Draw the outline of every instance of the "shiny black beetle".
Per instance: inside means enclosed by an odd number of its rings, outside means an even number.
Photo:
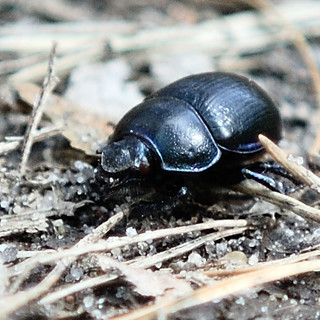
[[[281,119],[278,109],[265,91],[252,81],[245,77],[234,74],[221,72],[212,72],[193,75],[181,79],[165,87],[149,96],[141,103],[132,109],[120,120],[108,144],[102,149],[101,162],[101,172],[104,176],[104,180],[110,188],[121,185],[129,180],[139,179],[155,172],[176,173],[192,175],[224,169],[228,167],[241,167],[242,161],[257,155],[263,148],[258,139],[258,134],[263,134],[276,142],[281,138]],[[247,168],[242,174],[272,187],[273,182],[261,173],[256,173]],[[224,166],[224,159],[228,159],[228,164]]]

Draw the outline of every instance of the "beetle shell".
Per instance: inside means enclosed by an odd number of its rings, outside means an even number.
[[[281,121],[278,109],[267,93],[254,82],[243,76],[227,73],[218,72],[214,73],[206,73],[190,76],[179,80],[167,86],[150,96],[150,98],[163,96],[179,98],[190,104],[199,114],[210,130],[215,140],[221,148],[238,153],[251,153],[262,149],[261,145],[258,141],[257,136],[261,133],[266,135],[271,139],[275,141],[279,140],[281,136]]]
[[[117,140],[129,135],[133,135],[138,137],[144,141],[151,149],[155,151],[159,158],[163,169],[170,171],[201,171],[209,167],[219,159],[221,152],[215,142],[209,130],[195,110],[187,103],[179,99],[164,97],[158,97],[153,99],[149,99],[132,109],[120,122],[116,128],[113,139]]]
[[[261,150],[262,146],[258,140],[258,134],[263,134],[277,142],[281,136],[281,119],[278,109],[266,93],[254,82],[244,77],[230,73],[216,72],[199,74],[183,78],[167,86],[146,98],[143,102],[132,109],[122,118],[116,127],[110,142],[119,141],[128,136],[135,136],[148,146],[157,156],[163,170],[185,172],[198,172],[203,171],[214,165],[219,159],[221,155],[221,149],[237,154],[253,154]]]

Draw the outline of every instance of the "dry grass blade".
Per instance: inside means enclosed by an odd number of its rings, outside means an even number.
[[[33,287],[28,289],[11,295],[4,298],[0,302],[0,309],[4,318],[7,318],[9,315],[28,303],[46,293],[60,278],[62,274],[66,269],[76,258],[73,256],[67,256],[62,261],[58,261],[57,265],[51,271],[40,283]],[[102,232],[107,232],[116,224],[123,218],[124,214],[122,211],[116,214],[103,224],[101,225],[89,235],[85,237],[76,244],[75,247],[81,247],[91,241],[95,241],[106,235]],[[33,260],[36,263],[31,263],[28,270],[23,271],[25,277],[31,269],[40,264]],[[19,281],[26,279],[20,277]]]
[[[88,11],[84,8],[80,6],[74,6],[73,4],[63,0],[57,0],[53,2],[49,1],[42,1],[40,2],[36,0],[30,0],[26,2],[22,0],[15,0],[16,5],[23,7],[19,10],[24,10],[34,14],[38,14],[47,17],[53,21],[56,20],[72,20],[76,21],[80,19],[89,19],[90,15]]]
[[[272,13],[268,17],[269,22],[271,17],[273,18],[274,24],[283,26],[283,28],[289,31],[292,36],[293,42],[298,50],[307,67],[312,78],[314,87],[317,97],[318,108],[320,108],[320,76],[316,61],[311,48],[308,43],[306,37],[301,30],[296,27],[293,21],[290,21],[286,16],[287,11],[283,10],[279,10],[271,1],[267,0],[244,0],[248,3],[257,8],[261,10],[268,10]]]
[[[5,153],[11,152],[18,149],[23,141],[23,137],[6,137],[5,139],[8,141],[4,141],[0,142],[0,155],[7,154]],[[59,128],[55,126],[50,126],[52,127],[47,127],[36,130],[33,133],[33,142],[37,142],[57,134],[61,131],[60,130]]]
[[[118,278],[118,276],[116,275],[112,275],[106,274],[97,277],[85,279],[80,282],[73,284],[60,287],[59,289],[44,296],[39,302],[39,304],[46,305],[52,303],[53,303],[68,296],[87,289],[92,288],[106,284],[111,282]]]
[[[277,45],[292,43],[292,33],[278,28],[278,24],[268,28],[261,25],[261,14],[256,14],[252,12],[241,12],[190,26],[180,25],[158,28],[145,28],[138,29],[137,25],[117,21],[89,23],[63,24],[29,26],[19,30],[5,26],[0,29],[0,51],[37,54],[46,52],[53,39],[59,44],[59,51],[63,55],[58,59],[56,71],[60,73],[72,69],[81,62],[95,61],[105,55],[106,43],[113,54],[120,55],[142,50],[147,53],[154,52],[173,52],[179,50],[185,51],[196,48],[201,51],[208,52],[219,58],[223,58],[227,52],[239,58],[247,54],[268,50]],[[306,36],[319,36],[319,21],[320,4],[314,1],[304,1],[303,6],[297,3],[285,3],[276,6],[277,11],[286,12],[286,19]],[[41,79],[45,73],[44,63],[20,69],[17,68],[16,73],[9,76],[9,80],[16,83],[22,81],[33,81]],[[274,12],[267,11],[265,14],[270,21],[274,16]],[[32,38],[32,47],[29,43]]]
[[[190,295],[188,295],[180,299],[175,299],[161,300],[153,305],[142,308],[125,315],[113,318],[113,320],[142,320],[153,319],[158,316],[164,318],[173,313],[192,307],[207,303],[213,300],[222,299],[248,289],[268,283],[304,273],[311,272],[320,268],[320,260],[316,260],[312,261],[305,261],[283,265],[262,267],[254,271],[232,277],[228,279],[220,281],[211,285],[206,286],[195,291]]]
[[[81,62],[86,61],[96,61],[103,56],[104,50],[103,44],[99,42],[95,45],[84,48],[82,50],[69,53],[57,58],[55,65],[56,74],[57,72],[61,75],[66,75],[68,71],[69,71]],[[47,65],[45,61],[41,61],[38,63],[32,64],[25,67],[17,71],[13,74],[9,76],[9,82],[14,85],[19,84],[30,81],[37,81],[43,78],[46,70]]]
[[[21,140],[17,140],[15,141],[6,141],[0,142],[0,155],[3,155],[11,151],[18,149],[21,143]]]
[[[48,102],[46,106],[45,113],[50,119],[56,127],[60,128],[60,132],[68,139],[73,147],[77,149],[82,150],[87,154],[96,156],[97,141],[105,140],[113,131],[111,126],[105,126],[111,120],[102,115],[88,112],[84,118],[83,115],[83,110],[78,105],[70,103],[67,100],[56,94],[51,94]],[[26,83],[17,84],[14,88],[20,100],[21,100],[31,106],[35,96],[40,95],[40,88],[35,84],[26,82]]]
[[[23,176],[26,170],[26,164],[28,160],[33,142],[33,134],[37,127],[41,119],[47,99],[55,86],[57,82],[57,79],[54,74],[54,61],[56,53],[56,44],[54,44],[51,51],[49,61],[48,70],[48,74],[44,80],[40,96],[35,103],[33,108],[32,115],[27,128],[23,144],[22,153],[22,159],[20,165],[20,175]]]
[[[37,232],[41,231],[46,232],[49,226],[47,218],[58,214],[55,210],[44,211],[38,210],[39,211],[31,210],[26,210],[16,215],[8,214],[0,216],[0,238],[11,235],[12,236],[18,233],[29,232]]]
[[[298,50],[305,64],[308,69],[311,76],[313,82],[313,86],[316,94],[318,109],[318,120],[320,113],[320,75],[315,58],[311,48],[308,43],[305,36],[302,31],[297,28],[293,22],[284,15],[286,11],[278,10],[278,8],[268,0],[245,0],[246,2],[260,10],[268,10],[272,13],[268,17],[267,21],[273,21],[273,25],[282,25],[283,29],[288,31],[288,33],[292,35],[293,42]],[[319,152],[320,148],[320,129],[319,129],[313,146],[311,152],[311,153],[316,154]],[[318,122],[319,125],[319,119]]]
[[[110,238],[107,240],[101,240],[95,243],[89,243],[87,239],[93,237],[97,240],[96,235],[100,233],[100,240],[103,235],[100,231],[105,229],[107,231],[110,227],[110,221],[117,221],[122,218],[124,214],[123,212],[119,212],[119,213],[111,217],[108,221],[97,227],[94,232],[81,240],[82,246],[76,245],[68,249],[65,249],[58,252],[39,252],[39,254],[35,255],[31,258],[16,265],[12,271],[14,276],[31,269],[40,264],[47,264],[69,257],[76,257],[88,253],[103,251],[108,251],[128,245],[132,245],[141,242],[149,241],[161,238],[197,231],[206,230],[214,228],[249,228],[249,223],[245,220],[241,219],[237,220],[219,220],[187,226],[150,231],[131,237],[127,236],[118,238],[114,237]]]
[[[180,297],[187,293],[191,293],[193,290],[190,283],[183,278],[178,278],[171,273],[162,272],[146,270],[142,268],[138,268],[116,260],[109,257],[105,254],[100,254],[97,258],[102,270],[108,271],[112,268],[118,270],[125,279],[135,287],[135,291],[143,296],[154,297],[160,297],[169,296]]]
[[[13,287],[17,288],[20,282],[24,280],[32,269],[41,264],[46,264],[62,260],[63,262],[57,264],[56,268],[56,272],[51,274],[56,278],[59,273],[64,271],[59,267],[62,263],[66,269],[79,255],[101,251],[108,251],[115,248],[126,245],[131,245],[143,241],[147,241],[153,239],[185,233],[213,228],[230,227],[234,228],[211,234],[200,238],[178,247],[162,254],[157,255],[154,259],[151,257],[140,262],[133,263],[133,265],[147,268],[155,263],[163,261],[175,256],[180,255],[202,245],[207,241],[213,240],[241,233],[247,229],[248,223],[244,220],[227,220],[215,221],[188,226],[149,232],[133,237],[123,237],[118,240],[112,239],[105,241],[101,240],[95,244],[95,242],[102,238],[111,228],[123,218],[124,212],[120,212],[113,216],[106,222],[95,229],[93,233],[79,241],[79,243],[72,248],[53,253],[49,252],[40,253],[26,261],[16,265],[12,271],[12,275],[19,274]],[[80,290],[84,287],[80,284],[76,284],[74,288],[67,287],[50,294],[43,298],[46,304],[60,298],[64,297],[67,292],[76,291]],[[110,277],[103,277],[99,280],[93,280],[83,285],[85,286],[95,286],[109,281]],[[28,294],[26,293],[26,299],[28,298]],[[43,295],[45,292],[41,292]]]
[[[122,220],[127,212],[127,209],[124,209],[124,211],[120,211],[114,215],[110,217],[107,221],[103,223],[96,228],[95,228],[93,232],[82,239],[76,244],[76,248],[77,247],[85,246],[86,244],[95,243],[99,240],[103,238],[112,228]]]
[[[276,23],[279,23],[292,34],[293,42],[298,50],[305,64],[308,69],[311,76],[313,82],[313,86],[316,94],[318,109],[318,115],[316,119],[319,119],[320,113],[320,75],[315,57],[310,46],[307,41],[305,35],[291,22],[284,16],[281,11],[276,8],[270,1],[266,0],[247,0],[247,2],[261,9],[270,9],[274,16],[278,18]],[[310,153],[317,154],[320,149],[320,129],[319,129],[313,146]],[[320,128],[319,124],[319,120],[318,121],[318,128]]]
[[[277,192],[272,191],[265,187],[257,183],[254,183],[254,188],[250,182],[249,187],[244,181],[233,188],[235,190],[247,194],[251,195],[251,196],[260,198],[268,202],[278,205],[282,209],[288,210],[298,215],[307,220],[311,220],[320,223],[320,210],[309,206],[289,196],[281,194]]]
[[[286,278],[292,276],[298,275],[303,273],[312,272],[320,269],[320,259],[312,261],[303,261],[301,262],[283,265],[262,267],[249,273],[233,277],[232,278],[220,281],[212,285],[201,288],[193,293],[190,297],[183,298],[177,303],[172,304],[172,307],[167,308],[170,313],[185,309],[194,306],[206,303],[216,299],[221,299],[245,290],[261,285]]]
[[[205,271],[204,274],[209,277],[215,277],[220,276],[218,277],[234,276],[240,274],[251,272],[255,270],[260,270],[261,267],[268,266],[273,266],[286,265],[308,260],[319,259],[320,255],[320,250],[314,250],[309,252],[301,253],[285,258],[277,260],[273,260],[264,262],[259,262],[257,265],[251,266],[240,267],[235,269],[229,270],[224,270],[220,269],[212,270]]]
[[[309,170],[301,165],[288,159],[289,156],[280,148],[269,139],[263,135],[259,135],[259,139],[261,143],[267,152],[279,163],[299,181],[307,185],[316,191],[320,193],[320,178],[313,173]]]
[[[243,233],[248,228],[243,227],[241,228],[233,228],[221,231],[206,235],[182,244],[155,255],[149,257],[145,257],[131,261],[126,262],[132,267],[139,268],[148,268],[156,264],[178,256],[180,256],[197,248],[210,241],[215,241],[222,238],[227,237],[234,235]],[[57,292],[49,293],[48,295],[41,299],[40,303],[44,304],[51,303],[63,298],[69,294],[75,293],[86,288],[93,287],[103,284],[105,284],[117,278],[116,276],[105,275],[100,277],[89,279],[83,283],[79,283],[61,288],[56,291]]]
[[[224,230],[203,236],[185,243],[183,243],[175,247],[149,257],[141,257],[133,261],[128,262],[133,266],[147,268],[155,265],[178,256],[181,256],[186,253],[198,248],[208,242],[213,241],[219,240],[219,239],[235,235],[240,234],[248,229],[244,227],[242,228],[235,228]]]

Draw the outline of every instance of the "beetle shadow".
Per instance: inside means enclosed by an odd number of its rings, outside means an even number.
[[[291,193],[299,189],[302,186],[282,167],[274,162],[255,162],[245,165],[241,163],[236,167],[233,162],[229,167],[227,162],[214,167],[202,173],[188,174],[166,172],[160,169],[144,179],[132,180],[118,188],[108,189],[103,187],[103,180],[97,183],[100,194],[103,194],[99,201],[103,206],[107,206],[112,210],[116,204],[122,204],[125,202],[129,205],[130,217],[141,219],[148,216],[153,219],[158,219],[162,217],[174,215],[177,218],[182,217],[186,219],[191,217],[196,212],[206,210],[207,207],[222,201],[232,201],[232,186],[246,179],[252,179],[262,184],[272,190],[285,194]],[[245,200],[252,197],[242,196],[240,200]],[[222,188],[228,192],[221,192]],[[236,199],[239,200],[239,194]]]

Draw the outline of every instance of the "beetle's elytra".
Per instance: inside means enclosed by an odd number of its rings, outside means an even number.
[[[132,109],[120,120],[107,146],[103,148],[101,158],[101,167],[106,181],[111,187],[120,184],[133,177],[146,175],[155,166],[165,171],[192,174],[207,170],[214,166],[224,154],[234,154],[235,165],[239,165],[236,155],[250,157],[263,149],[258,139],[258,135],[262,134],[277,142],[281,136],[281,119],[278,109],[265,91],[254,82],[245,77],[229,73],[215,72],[192,75],[178,80],[149,96],[141,103]]]

